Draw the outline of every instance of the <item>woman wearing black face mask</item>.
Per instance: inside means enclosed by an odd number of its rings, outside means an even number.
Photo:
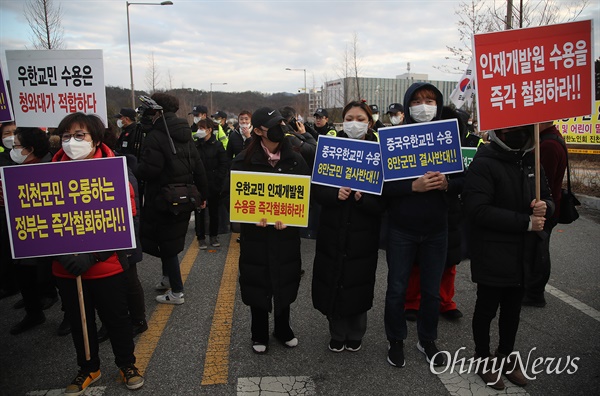
[[[269,339],[269,311],[274,310],[274,337],[285,346],[291,348],[297,346],[298,342],[290,326],[289,320],[291,303],[295,301],[299,287],[301,263],[299,227],[286,227],[280,220],[263,218],[258,224],[241,224],[239,269],[241,274],[239,279],[242,299],[251,308],[253,352],[260,354],[266,353]],[[249,146],[234,158],[231,169],[239,171],[308,175],[310,170],[301,155],[293,150],[289,139],[285,139],[285,128],[281,114],[276,110],[264,107],[253,113],[252,122],[254,136]],[[268,221],[275,225],[267,225]]]

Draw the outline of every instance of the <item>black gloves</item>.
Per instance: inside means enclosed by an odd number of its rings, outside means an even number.
[[[91,266],[97,262],[96,258],[93,254],[89,253],[85,253],[81,254],[76,254],[78,255],[71,254],[59,256],[56,257],[57,261],[70,273],[76,276],[79,276],[86,272]]]

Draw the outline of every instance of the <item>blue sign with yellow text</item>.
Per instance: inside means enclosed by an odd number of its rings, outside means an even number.
[[[383,174],[380,148],[377,142],[358,140],[324,135],[319,137],[315,161],[312,176],[312,183],[335,187],[348,187],[353,190],[380,195],[383,187]]]
[[[457,120],[443,120],[425,123],[411,124],[382,128],[378,130],[380,141],[384,177],[384,181],[390,181],[420,177],[429,171],[438,171],[444,174],[463,172],[463,164]]]

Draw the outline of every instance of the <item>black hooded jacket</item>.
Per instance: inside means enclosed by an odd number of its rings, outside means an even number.
[[[444,191],[438,190],[433,190],[421,193],[412,191],[412,184],[417,178],[388,182],[384,183],[383,196],[388,200],[388,208],[389,224],[394,227],[409,231],[428,234],[443,231],[447,225],[447,215],[448,207]],[[408,124],[416,123],[410,115],[410,102],[416,91],[422,88],[429,88],[436,93],[437,114],[432,121],[441,119],[443,104],[443,95],[434,85],[427,83],[413,83],[404,95],[405,121]]]
[[[156,205],[157,199],[163,186],[176,183],[195,184],[204,199],[208,194],[208,185],[205,170],[199,154],[192,141],[191,132],[186,120],[178,117],[173,113],[165,113],[164,116],[177,153],[172,152],[163,120],[159,118],[154,124],[152,129],[146,136],[139,164],[135,173],[138,179],[145,181],[144,204],[141,217],[141,235],[143,251],[157,257],[172,257],[183,250],[190,216],[190,212],[183,212],[175,215],[168,211],[160,210]]]
[[[471,274],[474,282],[496,287],[517,287],[523,285],[524,273],[532,268],[540,244],[548,242],[546,232],[528,232],[529,218],[532,212],[530,205],[535,196],[534,159],[532,152],[508,151],[495,142],[480,146],[468,170],[462,196],[470,225]],[[540,185],[541,197],[547,204],[546,219],[552,214],[554,207],[543,169],[541,169]]]

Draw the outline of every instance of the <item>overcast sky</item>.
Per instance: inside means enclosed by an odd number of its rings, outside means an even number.
[[[146,76],[151,52],[160,72],[160,88],[168,88],[170,73],[173,89],[182,87],[209,90],[210,84],[227,82],[227,86],[213,85],[213,91],[241,92],[247,90],[265,92],[296,92],[304,86],[303,71],[286,71],[285,68],[306,69],[308,88],[321,86],[324,81],[339,78],[344,49],[352,43],[353,33],[357,33],[362,72],[359,76],[390,78],[406,72],[407,62],[411,64],[411,73],[426,73],[433,80],[458,80],[460,75],[439,72],[434,66],[454,64],[444,58],[450,55],[446,47],[460,45],[455,12],[460,1],[452,0],[387,1],[367,0],[344,1],[340,0],[300,1],[272,0],[173,0],[174,6],[129,5],[135,89],[148,90]],[[53,0],[62,7],[65,49],[103,49],[106,85],[130,88],[127,31],[126,0]],[[6,74],[5,49],[32,49],[30,28],[24,16],[24,0],[0,0],[0,58]],[[591,0],[591,4],[577,20],[594,19],[595,60],[600,54],[600,0]]]

